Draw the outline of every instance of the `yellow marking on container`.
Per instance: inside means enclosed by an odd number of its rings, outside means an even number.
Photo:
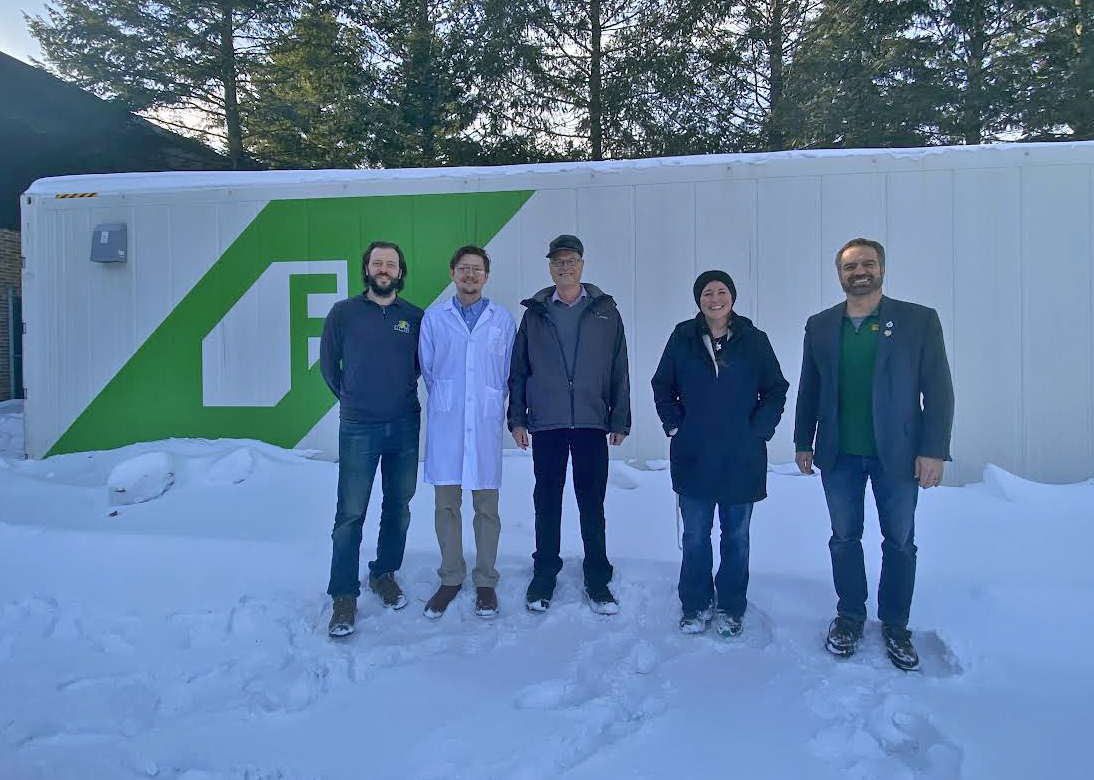
[[[88,198],[97,197],[97,192],[91,192],[89,193],[64,193],[55,195],[55,199],[82,198]]]

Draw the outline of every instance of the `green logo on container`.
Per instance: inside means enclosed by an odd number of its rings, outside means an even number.
[[[323,317],[335,299],[361,293],[360,254],[370,241],[380,238],[397,242],[407,255],[409,270],[404,297],[419,306],[427,307],[449,283],[447,262],[454,248],[466,244],[486,245],[532,195],[531,191],[498,192],[270,201],[52,447],[48,455],[117,446],[172,437],[253,438],[293,448],[336,403],[321,377],[317,360]]]

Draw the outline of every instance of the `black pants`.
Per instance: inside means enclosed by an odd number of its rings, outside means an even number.
[[[607,558],[606,550],[604,504],[608,471],[607,434],[602,429],[576,428],[543,431],[532,434],[532,449],[535,480],[534,497],[536,544],[534,558],[534,576],[554,581],[563,565],[560,553],[561,515],[568,456],[572,456],[574,488],[580,516],[580,527],[585,553],[583,565],[585,585],[591,587],[605,585],[612,579],[613,569]]]

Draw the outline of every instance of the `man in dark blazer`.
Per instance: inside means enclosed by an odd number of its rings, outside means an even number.
[[[803,362],[798,393],[794,436],[797,464],[802,473],[813,474],[813,466],[820,468],[833,531],[829,543],[837,601],[837,615],[830,626],[826,647],[841,658],[854,654],[866,617],[867,586],[862,548],[865,484],[870,479],[882,530],[882,568],[878,592],[878,611],[890,660],[901,669],[916,669],[920,663],[907,629],[915,577],[914,514],[920,489],[939,485],[949,451],[954,409],[953,389],[939,317],[934,309],[885,297],[882,292],[885,264],[885,249],[876,241],[856,237],[837,252],[836,267],[847,300],[809,318],[805,330]]]

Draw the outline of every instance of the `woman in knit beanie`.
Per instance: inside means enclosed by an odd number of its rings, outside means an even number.
[[[678,324],[669,339],[652,382],[658,414],[669,437],[672,482],[683,523],[683,554],[678,590],[682,607],[680,629],[685,633],[701,633],[716,614],[716,631],[727,639],[741,634],[747,604],[749,529],[754,504],[766,497],[767,444],[783,413],[788,386],[766,334],[732,309],[738,295],[731,276],[719,269],[701,273],[693,285],[693,294],[700,311],[696,316]],[[711,537],[715,509],[721,525],[720,564],[714,577]]]

